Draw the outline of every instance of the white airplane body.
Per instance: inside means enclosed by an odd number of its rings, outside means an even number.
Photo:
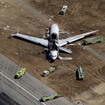
[[[89,32],[74,36],[64,39],[60,40],[59,37],[60,31],[58,25],[59,24],[53,23],[49,28],[48,33],[47,31],[48,36],[47,39],[34,37],[25,35],[18,33],[10,35],[13,36],[21,38],[35,43],[44,46],[42,47],[47,47],[49,52],[49,57],[50,55],[51,60],[53,60],[53,61],[57,59],[57,58],[65,60],[70,60],[73,58],[69,57],[64,57],[66,58],[59,56],[59,50],[63,51],[70,54],[71,52],[72,54],[72,51],[61,46],[67,45],[65,44],[71,43],[78,40],[83,38],[89,35],[98,31],[98,30],[93,31]],[[63,33],[62,31],[61,33]]]

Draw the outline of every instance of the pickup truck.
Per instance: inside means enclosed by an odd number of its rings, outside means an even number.
[[[58,68],[56,66],[52,66],[46,70],[43,71],[41,75],[42,77],[46,77],[47,76],[56,70]]]
[[[67,5],[64,5],[59,13],[60,15],[64,15],[67,10]]]

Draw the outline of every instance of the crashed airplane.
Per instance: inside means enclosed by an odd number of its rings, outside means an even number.
[[[59,51],[63,51],[70,54],[73,52],[69,49],[65,49],[67,48],[61,47],[65,45],[73,42],[83,38],[98,31],[98,30],[93,31],[89,32],[74,36],[70,37],[69,37],[65,39],[60,40],[59,38],[59,34],[61,33],[65,33],[67,32],[60,31],[57,23],[53,23],[48,29],[47,32],[47,38],[42,38],[34,37],[26,35],[25,35],[18,33],[10,35],[13,37],[16,37],[30,41],[42,46],[46,48],[48,48],[48,53],[49,51],[48,55],[52,61],[54,61],[58,58],[62,60],[72,60],[72,58],[70,57],[62,57],[59,55]]]

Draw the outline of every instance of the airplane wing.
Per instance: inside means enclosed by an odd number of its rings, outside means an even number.
[[[64,39],[58,41],[60,47],[61,46],[62,46],[72,42],[76,41],[85,37],[89,35],[98,31],[100,30],[96,30],[94,31],[93,31],[85,33],[71,37]]]
[[[63,51],[70,54],[73,52],[71,50],[63,47],[59,47],[59,50]]]
[[[47,40],[40,38],[30,36],[21,34],[19,33],[15,33],[17,34],[13,34],[10,36],[16,37],[30,41],[43,46],[44,47],[48,47],[48,40]]]

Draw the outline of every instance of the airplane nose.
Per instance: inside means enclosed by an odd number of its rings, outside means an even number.
[[[57,57],[51,57],[52,60],[56,60]]]
[[[52,60],[56,60],[57,58],[57,51],[51,51],[50,54],[50,56]]]

